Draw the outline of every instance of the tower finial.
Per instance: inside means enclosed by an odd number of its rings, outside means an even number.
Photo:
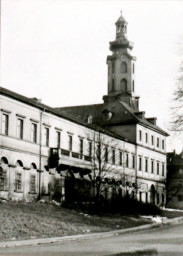
[[[122,8],[120,12],[120,13],[122,17]]]

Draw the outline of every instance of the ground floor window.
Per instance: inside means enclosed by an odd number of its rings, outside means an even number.
[[[60,191],[60,180],[59,179],[55,179],[55,185],[54,183],[55,186],[54,187],[55,193],[59,193]]]
[[[31,193],[35,193],[36,191],[36,176],[35,175],[31,175],[30,178],[30,191]]]
[[[162,205],[164,205],[164,194],[162,194]]]
[[[0,170],[0,191],[6,190],[7,188],[7,171],[2,169],[1,167]]]
[[[20,173],[16,173],[15,187],[16,192],[17,191],[21,191],[22,189],[22,174]]]
[[[139,200],[141,203],[142,199],[142,192],[139,192]]]
[[[183,201],[183,195],[181,194],[180,193],[177,197],[178,201]]]
[[[147,204],[148,202],[148,192],[146,192],[145,194],[146,200],[145,198]]]

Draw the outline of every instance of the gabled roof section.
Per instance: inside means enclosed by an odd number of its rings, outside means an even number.
[[[103,133],[110,136],[121,140],[125,140],[125,138],[121,136],[107,130],[95,124],[89,124],[78,117],[77,115],[69,113],[66,111],[62,111],[58,110],[61,108],[54,108],[39,102],[41,101],[37,101],[36,98],[29,98],[27,97],[14,92],[2,87],[0,87],[0,95],[4,95],[5,96],[21,102],[41,110],[43,110],[48,113],[50,113],[57,116],[67,120],[86,127],[96,131],[99,132]],[[103,105],[101,104],[97,105],[92,105],[91,106],[92,109],[92,106],[96,106],[94,108],[95,110],[97,106]]]
[[[170,136],[169,135],[166,131],[163,130],[158,126],[147,121],[147,119],[143,116],[145,115],[141,115],[144,117],[140,118],[138,113],[139,112],[136,112],[125,103],[123,102],[120,103],[123,105],[130,113],[131,111],[131,115],[132,113],[134,117],[137,121],[139,123],[144,126],[156,131],[166,136]],[[142,111],[140,112],[139,113],[143,113]]]
[[[118,100],[111,102],[102,104],[78,106],[70,107],[56,108],[59,109],[61,113],[67,114],[72,114],[83,120],[85,122],[87,122],[87,117],[92,114],[93,119],[93,123],[99,126],[105,126],[106,129],[108,127],[106,126],[117,125],[134,124],[138,123],[155,131],[164,135],[164,136],[168,136],[168,133],[167,133],[159,127],[151,122],[148,121],[144,116],[145,113],[141,111],[138,112],[122,101]],[[113,113],[112,114],[110,119],[106,117],[105,112],[106,114],[106,111]]]
[[[93,119],[93,123],[101,126],[104,125],[111,124],[124,123],[128,123],[134,121],[133,116],[130,112],[126,111],[119,101],[114,101],[116,102],[113,102],[101,104],[87,105],[70,107],[56,108],[60,110],[60,112],[66,114],[66,113],[71,114],[71,113],[81,119],[85,122],[87,122],[87,117],[92,114]],[[112,118],[111,116],[110,120],[106,117],[105,113],[108,112],[113,113]]]

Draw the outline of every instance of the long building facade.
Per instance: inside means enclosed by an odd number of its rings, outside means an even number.
[[[109,185],[112,179],[118,186],[118,193],[129,194],[135,190],[137,199],[141,201],[164,206],[166,195],[165,185],[166,175],[166,138],[168,134],[156,125],[156,118],[145,118],[145,111],[139,111],[139,97],[135,95],[135,57],[131,55],[133,45],[127,38],[127,23],[122,14],[116,23],[116,40],[110,43],[111,55],[107,57],[108,73],[108,94],[103,97],[104,103],[95,105],[76,106],[64,108],[63,107],[53,108],[43,104],[38,99],[26,97],[1,87],[0,92],[0,118],[1,122],[0,129],[0,158],[1,162],[0,175],[0,197],[16,200],[31,200],[44,197],[53,198],[59,195],[61,201],[68,200],[77,194],[77,185],[79,181],[85,181],[89,183],[93,178],[98,168],[94,154],[102,145],[105,158],[105,174],[102,180],[106,190],[112,190]],[[89,196],[96,191],[90,191]],[[103,195],[108,197],[107,193]]]

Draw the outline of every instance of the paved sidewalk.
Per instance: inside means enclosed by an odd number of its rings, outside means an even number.
[[[94,233],[90,234],[82,235],[66,236],[62,237],[42,238],[25,240],[15,241],[10,241],[0,242],[0,248],[11,247],[23,246],[34,245],[46,244],[53,243],[69,241],[82,240],[98,238],[103,238],[108,237],[117,236],[121,234],[132,232],[136,232],[138,231],[150,229],[162,226],[163,225],[177,224],[183,222],[183,217],[176,217],[178,218],[164,220],[163,223],[158,223],[148,224],[137,227],[124,229],[111,231],[107,232]]]

